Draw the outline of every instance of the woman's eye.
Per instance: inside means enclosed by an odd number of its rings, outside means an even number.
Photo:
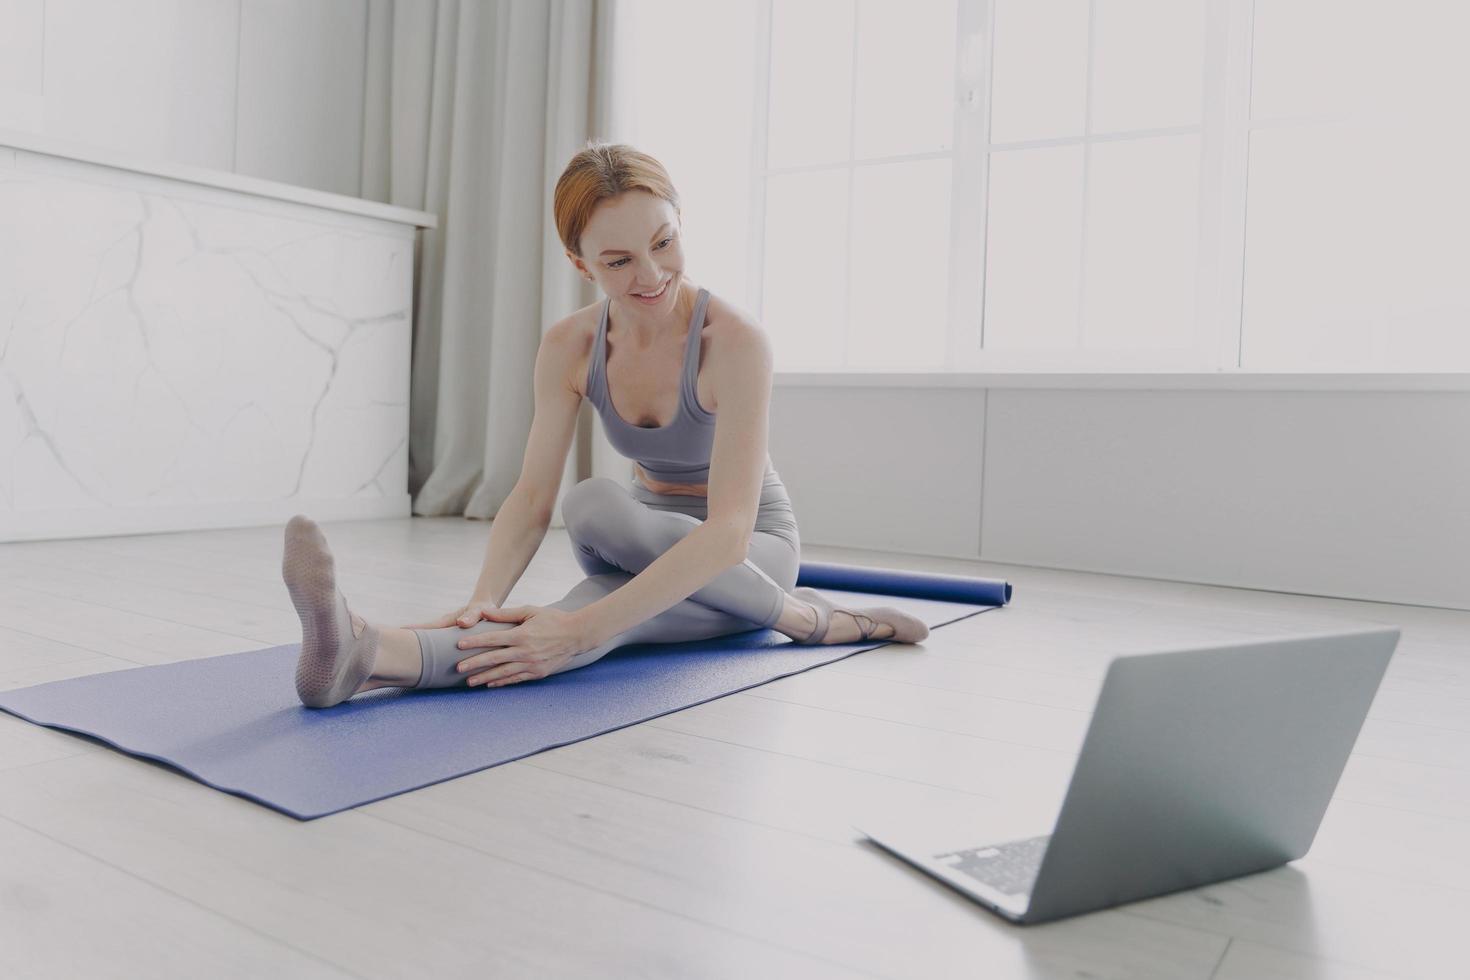
[[[625,258],[614,262],[608,263],[609,268],[618,269],[629,260]],[[661,248],[673,240],[671,235],[658,243],[657,248]]]

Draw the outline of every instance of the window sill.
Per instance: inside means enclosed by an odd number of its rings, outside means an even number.
[[[960,372],[910,372],[776,371],[772,382],[779,387],[954,388],[1120,389],[1125,390],[1187,390],[1400,391],[1470,391],[1470,372],[1318,372],[1314,373],[1234,371],[1202,372],[1016,372],[994,373]]]

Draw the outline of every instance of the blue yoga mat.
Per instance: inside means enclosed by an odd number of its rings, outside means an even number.
[[[582,668],[502,688],[378,689],[324,710],[303,707],[293,688],[300,643],[62,680],[0,693],[0,709],[35,723],[93,736],[130,755],[160,761],[212,787],[247,798],[301,820],[317,818],[627,726],[854,655],[886,642],[803,646],[770,629],[755,629],[709,640],[627,645]],[[1010,602],[1011,586],[1004,581],[810,562],[801,565],[797,584],[820,589],[842,605],[893,605],[921,619],[933,629]]]

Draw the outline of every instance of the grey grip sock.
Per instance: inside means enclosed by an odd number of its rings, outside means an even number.
[[[319,525],[303,515],[295,515],[286,525],[282,572],[293,604],[302,621],[303,639],[295,675],[296,690],[302,703],[312,707],[330,707],[352,696],[372,672],[378,651],[379,631],[360,617],[355,618],[363,624],[356,632],[354,618],[335,582],[334,559]]]

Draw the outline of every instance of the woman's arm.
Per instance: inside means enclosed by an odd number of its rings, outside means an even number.
[[[550,522],[527,494],[516,488],[505,500],[492,521],[483,568],[472,593],[471,601],[486,600],[499,608],[522,575],[542,543]]]
[[[472,600],[487,600],[499,607],[521,577],[544,539],[555,506],[582,399],[570,380],[581,353],[576,314],[554,323],[544,334],[538,350],[533,377],[534,413],[518,481],[494,516],[482,570],[472,593]]]

